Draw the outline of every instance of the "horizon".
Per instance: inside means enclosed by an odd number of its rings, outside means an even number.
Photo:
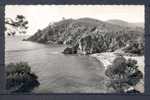
[[[5,18],[9,17],[13,19],[17,16],[15,15],[24,15],[29,22],[29,27],[27,31],[26,35],[32,35],[36,33],[38,29],[42,29],[46,27],[50,24],[53,24],[54,22],[58,22],[62,20],[63,18],[68,19],[72,19],[89,18],[96,19],[102,21],[115,20],[119,20],[124,21],[130,23],[144,23],[144,6],[134,5],[43,5],[45,6],[37,5],[18,5],[7,5],[5,9]],[[102,13],[97,13],[97,12],[101,12]],[[136,14],[136,18],[135,16]],[[133,10],[130,10],[131,9]]]

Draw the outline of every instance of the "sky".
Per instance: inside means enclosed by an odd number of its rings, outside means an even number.
[[[29,27],[27,31],[27,35],[31,35],[35,33],[38,29],[42,29],[49,25],[51,23],[59,21],[64,17],[65,19],[70,18],[76,19],[86,17],[98,19],[104,21],[112,19],[117,19],[135,23],[136,22],[144,22],[144,6],[142,5],[7,5],[5,8],[5,18],[9,17],[14,19],[16,16],[17,15],[24,15],[29,22]]]

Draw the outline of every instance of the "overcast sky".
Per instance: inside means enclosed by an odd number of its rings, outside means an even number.
[[[144,22],[144,6],[138,5],[139,6],[129,5],[107,5],[108,6],[100,5],[43,5],[18,5],[20,6],[14,5],[7,5],[5,9],[5,17],[15,18],[18,14],[24,15],[29,22],[29,27],[27,33],[29,35],[31,35],[35,33],[38,29],[42,29],[46,27],[49,23],[51,23],[62,20],[63,17],[67,18],[71,18],[75,19],[84,17],[88,17],[98,19],[104,21],[112,19],[118,19],[123,20],[129,22]]]

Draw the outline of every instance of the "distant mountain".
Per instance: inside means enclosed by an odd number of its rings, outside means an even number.
[[[139,23],[141,22],[137,23],[131,23],[134,25],[138,27],[140,27],[144,28],[144,23]]]
[[[82,53],[87,54],[99,52],[112,51],[116,50],[122,47],[125,47],[130,41],[141,40],[143,41],[144,39],[144,29],[140,27],[135,27],[135,25],[134,24],[130,25],[129,23],[123,21],[117,20],[112,20],[106,21],[106,22],[95,19],[89,18],[81,18],[76,20],[72,19],[67,19],[60,21],[48,26],[42,30],[38,30],[35,34],[27,39],[28,40],[43,43],[61,44],[65,44],[71,47],[68,47],[70,48],[64,51],[67,51],[68,53]]]
[[[129,23],[125,21],[119,20],[113,19],[115,20],[110,20],[106,21],[106,22],[117,25],[124,26],[129,26]]]
[[[141,22],[137,23],[130,23],[125,21],[119,20],[113,19],[115,20],[111,20],[105,21],[112,24],[123,26],[126,27],[139,27],[144,28],[144,23],[139,23]]]

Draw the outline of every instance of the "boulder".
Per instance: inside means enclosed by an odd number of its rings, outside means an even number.
[[[66,54],[76,54],[77,52],[78,51],[74,48],[72,47],[68,47],[64,49],[63,53]]]

